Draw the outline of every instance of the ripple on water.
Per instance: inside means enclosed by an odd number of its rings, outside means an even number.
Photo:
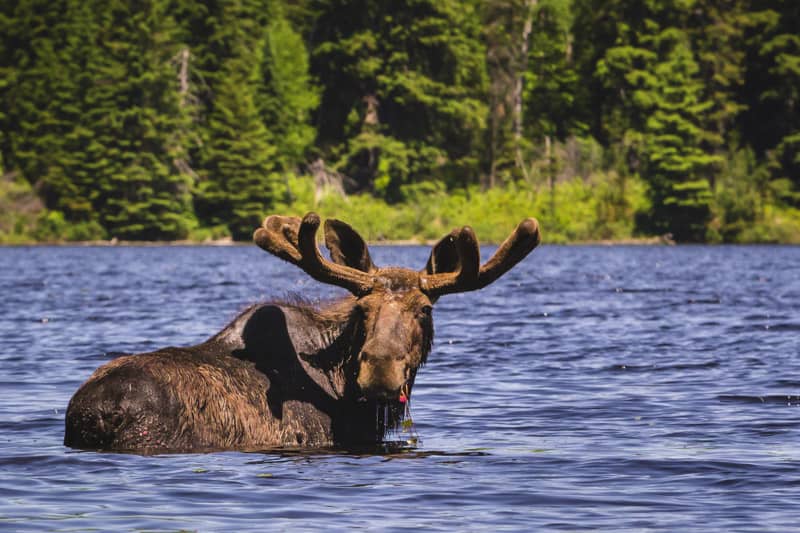
[[[72,393],[97,366],[117,355],[199,342],[224,325],[250,302],[297,292],[313,300],[343,293],[316,283],[296,269],[252,247],[68,247],[0,248],[0,494],[0,530],[26,531],[107,530],[160,530],[243,531],[315,529],[531,530],[692,531],[788,531],[796,528],[800,425],[800,324],[797,320],[799,247],[543,247],[495,284],[481,291],[444,297],[435,305],[436,341],[427,366],[419,371],[411,414],[421,439],[418,445],[356,450],[285,450],[147,456],[71,451],[62,446],[64,409]],[[421,267],[428,258],[428,247],[373,247],[375,262]]]

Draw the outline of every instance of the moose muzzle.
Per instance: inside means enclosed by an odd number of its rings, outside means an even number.
[[[359,356],[360,361],[357,379],[357,383],[362,393],[366,398],[383,400],[390,399],[397,399],[403,386],[408,382],[410,375],[410,369],[406,362],[404,357],[397,355],[376,355],[364,349]]]

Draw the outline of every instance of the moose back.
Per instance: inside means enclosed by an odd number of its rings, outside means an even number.
[[[455,230],[434,245],[425,268],[419,272],[399,267],[376,267],[365,242],[350,226],[338,220],[325,221],[324,236],[331,260],[322,257],[315,241],[321,219],[311,212],[303,218],[270,215],[253,235],[257,246],[297,266],[318,281],[347,289],[351,295],[317,308],[301,301],[277,301],[250,306],[211,339],[191,347],[169,347],[153,352],[119,357],[98,368],[73,396],[66,411],[65,445],[75,448],[128,451],[201,451],[227,449],[245,450],[289,446],[311,447],[376,443],[402,421],[417,371],[429,354],[433,338],[432,306],[442,295],[479,289],[496,280],[531,252],[541,240],[536,219],[524,219],[488,261],[481,266],[477,239],[469,226]]]

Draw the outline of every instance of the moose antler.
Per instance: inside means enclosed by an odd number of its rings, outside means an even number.
[[[299,265],[302,258],[299,250],[298,237],[301,220],[297,217],[291,217],[272,215],[265,219],[261,227],[255,230],[253,237],[254,241],[259,247],[272,254],[295,265]]]
[[[320,225],[320,217],[312,211],[302,219],[275,215],[266,218],[261,227],[254,232],[254,240],[258,246],[276,256],[298,266],[316,280],[345,288],[357,296],[362,296],[373,290],[377,283],[394,277],[416,285],[433,300],[443,295],[480,289],[495,281],[530,253],[541,242],[538,222],[532,218],[523,220],[486,263],[481,266],[479,246],[474,231],[468,226],[453,231],[436,246],[425,272],[419,274],[403,269],[391,268],[381,269],[374,266],[363,243],[364,250],[352,245],[345,254],[339,235],[354,231],[339,221],[328,221],[327,240],[332,253],[342,257],[329,261],[321,255],[315,239]],[[361,270],[348,265],[360,264]]]
[[[515,230],[498,248],[490,259],[481,267],[478,281],[474,289],[480,289],[495,281],[523,259],[541,243],[541,236],[537,219],[527,218],[520,222]]]
[[[459,267],[456,271],[437,274],[420,275],[420,289],[432,298],[437,298],[441,295],[469,290],[471,286],[477,283],[479,277],[480,255],[478,242],[473,230],[468,225],[458,230],[454,231],[446,237],[453,243],[459,259]]]
[[[347,266],[336,264],[322,257],[316,242],[316,234],[320,224],[320,217],[313,212],[308,214],[301,220],[296,217],[286,217],[275,215],[266,218],[261,227],[254,232],[254,241],[259,247],[278,257],[298,266],[317,281],[342,287],[357,295],[363,295],[371,290],[373,283],[373,276]]]
[[[420,288],[432,298],[437,298],[441,295],[480,289],[490,284],[504,274],[525,257],[539,244],[541,240],[538,223],[534,218],[527,218],[521,222],[514,231],[498,248],[492,257],[483,266],[477,267],[480,263],[478,242],[471,228],[465,227],[459,231],[455,231],[445,238],[452,239],[459,259],[458,271],[438,274],[420,275]]]

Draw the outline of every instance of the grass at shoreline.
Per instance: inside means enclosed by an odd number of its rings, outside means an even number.
[[[403,203],[391,204],[369,195],[343,195],[333,191],[317,192],[310,178],[290,177],[285,191],[278,191],[279,196],[291,197],[291,201],[278,204],[269,212],[299,217],[313,210],[323,218],[337,218],[351,224],[370,244],[432,244],[456,227],[470,225],[481,243],[501,243],[523,218],[536,217],[542,227],[543,242],[549,244],[671,244],[670,239],[663,236],[637,234],[634,224],[635,214],[649,209],[645,185],[634,180],[618,183],[603,174],[585,179],[574,179],[556,184],[554,188],[512,184],[483,191],[476,187],[447,192],[441,184],[429,183],[405,187]],[[119,241],[107,234],[64,222],[57,212],[49,212],[40,207],[36,213],[28,209],[17,214],[6,204],[5,223],[0,226],[0,245],[63,244],[88,245],[223,245],[240,244],[232,241],[225,228],[196,228],[184,239],[177,241]],[[756,222],[742,223],[739,231],[723,242],[731,243],[767,243],[800,244],[800,209],[767,205]],[[709,231],[709,243],[723,243],[722,231]],[[719,223],[712,219],[711,228]]]

